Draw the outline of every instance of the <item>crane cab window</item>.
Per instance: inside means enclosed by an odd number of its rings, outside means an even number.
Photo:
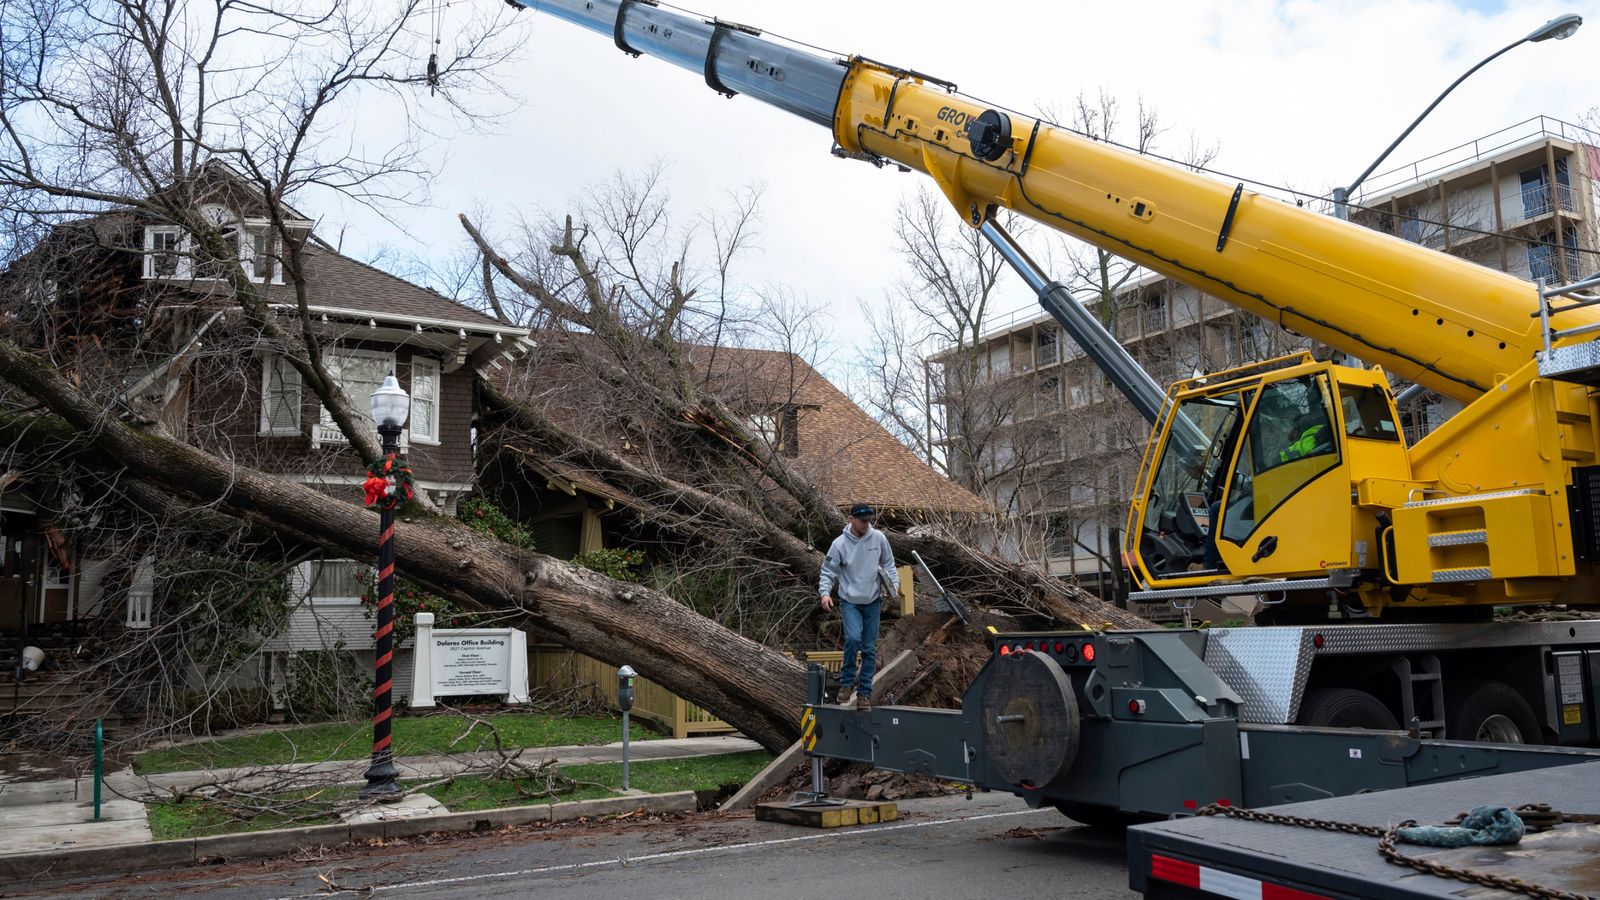
[[[1347,436],[1357,438],[1399,442],[1400,432],[1394,419],[1386,395],[1377,387],[1365,387],[1341,384],[1339,388],[1341,407]]]
[[[1307,376],[1271,383],[1262,388],[1249,423],[1222,519],[1221,538],[1242,545],[1262,520],[1302,487],[1340,463],[1340,448],[1332,423],[1326,377]]]
[[[1192,398],[1182,402],[1169,421],[1164,447],[1146,496],[1140,553],[1146,569],[1158,578],[1188,575],[1193,567],[1200,570],[1216,569],[1213,525],[1227,466],[1249,398],[1248,392],[1235,392],[1223,395]]]

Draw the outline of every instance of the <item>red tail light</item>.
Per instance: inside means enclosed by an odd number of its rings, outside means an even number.
[[[1083,645],[1081,653],[1084,660],[1091,663],[1095,657],[1095,649],[1093,643],[1087,643]]]

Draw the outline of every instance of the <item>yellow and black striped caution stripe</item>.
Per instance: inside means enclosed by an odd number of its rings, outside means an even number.
[[[809,707],[804,710],[801,721],[801,736],[800,741],[804,750],[808,752],[813,750],[817,742],[815,711]]]

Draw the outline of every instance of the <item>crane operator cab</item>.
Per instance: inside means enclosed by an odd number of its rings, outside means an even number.
[[[1407,478],[1408,466],[1388,384],[1381,370],[1361,370],[1316,361],[1308,354],[1300,354],[1175,384],[1143,465],[1130,514],[1130,557],[1138,579],[1148,588],[1177,588],[1244,580],[1281,580],[1328,576],[1331,570],[1381,578],[1376,515],[1349,503],[1353,483],[1360,477]],[[1351,514],[1330,518],[1327,511],[1349,509]]]

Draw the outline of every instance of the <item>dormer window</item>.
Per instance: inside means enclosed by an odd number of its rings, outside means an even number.
[[[244,230],[240,248],[240,261],[247,275],[252,281],[282,283],[281,273],[273,253],[277,243],[266,226],[252,226],[247,224]]]
[[[181,229],[170,226],[152,226],[144,228],[144,255],[143,277],[147,279],[161,279],[165,278],[186,279],[190,274],[189,258],[185,250]]]
[[[746,427],[759,439],[783,455],[797,458],[799,451],[798,406],[786,405],[778,409],[749,415],[746,420]]]

